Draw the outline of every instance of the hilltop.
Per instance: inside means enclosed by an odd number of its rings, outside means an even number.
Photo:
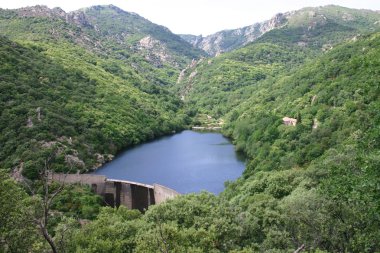
[[[260,38],[272,30],[276,32],[279,37],[289,35],[290,28],[293,37],[291,41],[302,46],[311,46],[317,48],[326,48],[338,41],[344,38],[349,38],[355,35],[374,31],[380,29],[379,12],[368,10],[358,10],[332,5],[327,6],[304,8],[300,10],[276,14],[272,19],[241,28],[221,31],[207,36],[179,35],[184,39],[193,45],[205,51],[210,55],[213,56],[242,47]],[[319,39],[315,42],[314,37],[319,35],[323,33],[325,38],[323,40]]]
[[[134,13],[126,12],[114,6],[95,6],[68,13],[60,9],[37,6],[12,10],[0,10],[0,181],[0,252],[48,252],[50,245],[56,245],[56,252],[263,252],[379,252],[380,162],[380,51],[379,12],[356,10],[335,6],[308,8],[277,15],[272,20],[237,30],[221,32],[209,38],[173,35],[167,28],[156,25]],[[96,168],[127,147],[187,128],[201,120],[222,126],[222,133],[232,139],[238,151],[245,154],[248,161],[243,175],[234,182],[225,182],[226,189],[218,196],[205,192],[185,195],[149,208],[142,213],[124,208],[101,207],[103,203],[86,187],[74,185],[61,190],[59,184],[44,184],[44,167],[59,172],[85,172]]]

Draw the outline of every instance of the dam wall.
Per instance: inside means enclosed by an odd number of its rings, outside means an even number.
[[[153,186],[154,190],[155,202],[158,204],[167,200],[168,199],[174,198],[176,196],[180,194],[174,190],[164,186],[158,184],[154,184]]]
[[[67,174],[51,173],[49,176],[49,180],[68,184],[72,184],[76,183],[90,186],[93,192],[101,196],[105,204],[112,207],[118,207],[121,205],[125,206],[130,209],[137,209],[144,212],[150,205],[161,203],[176,196],[180,195],[179,193],[167,187],[157,184],[151,185],[130,181],[113,179],[109,179],[102,175],[82,174]]]

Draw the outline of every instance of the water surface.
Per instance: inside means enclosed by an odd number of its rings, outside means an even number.
[[[239,177],[242,173],[245,167],[244,160],[238,157],[231,142],[219,133],[204,133],[187,130],[182,132],[131,148],[120,154],[111,162],[103,166],[94,173],[107,176],[108,178],[126,180],[149,184],[157,183],[173,189],[181,193],[199,192],[204,190],[218,194],[224,189],[224,182],[228,180],[233,180]]]

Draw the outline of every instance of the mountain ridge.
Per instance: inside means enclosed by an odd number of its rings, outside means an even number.
[[[232,252],[236,253],[259,252],[335,252],[372,253],[380,251],[380,190],[380,85],[380,34],[377,30],[378,14],[332,6],[295,11],[285,24],[266,32],[256,40],[242,47],[211,58],[206,58],[163,28],[108,6],[99,6],[78,12],[66,21],[66,14],[59,9],[47,10],[41,7],[21,13],[0,9],[0,252],[50,252],[49,243],[53,252]],[[184,195],[158,205],[150,206],[144,213],[124,208],[100,207],[101,201],[81,186],[68,187],[61,193],[58,185],[45,183],[47,168],[57,172],[83,172],[96,168],[127,147],[187,128],[199,123],[205,125],[221,124],[223,135],[230,136],[237,150],[245,153],[247,162],[243,175],[236,182],[226,182],[224,192],[217,196],[206,192]],[[15,182],[9,175],[31,178],[29,188]],[[109,194],[105,201],[117,204],[118,194]],[[153,159],[150,154],[142,159]],[[138,195],[143,192],[130,189]]]
[[[98,157],[109,157],[124,148],[184,128],[186,124],[187,118],[179,99],[168,91],[165,86],[174,83],[182,66],[196,57],[199,51],[188,51],[187,55],[181,53],[192,47],[170,31],[141,18],[137,15],[129,15],[117,7],[101,6],[88,8],[84,11],[66,13],[60,8],[50,9],[44,5],[13,10],[0,10],[0,32],[2,44],[0,50],[3,59],[0,65],[1,78],[0,87],[2,97],[0,106],[2,123],[8,122],[8,126],[1,123],[1,142],[6,149],[0,151],[1,167],[14,169],[23,168],[23,173],[30,178],[36,178],[40,160],[47,148],[58,145],[60,150],[65,149],[70,153],[61,154],[57,170],[67,170],[66,165],[71,162],[76,164],[75,168],[81,171],[97,168],[106,161]],[[156,41],[148,38],[146,47],[139,48],[142,39],[155,36],[159,37]],[[135,26],[125,25],[122,21],[130,21]],[[110,27],[106,20],[111,20],[114,27]],[[167,35],[165,42],[157,40]],[[28,151],[28,147],[34,150],[33,154]],[[135,35],[132,41],[127,39]],[[152,28],[155,33],[150,36]],[[143,31],[138,27],[145,27]]]
[[[204,50],[211,56],[216,56],[222,53],[231,51],[237,49],[254,41],[268,32],[288,25],[297,26],[296,21],[299,17],[305,13],[310,15],[309,21],[311,26],[321,22],[319,19],[312,20],[313,16],[317,15],[326,18],[325,13],[329,13],[329,17],[333,20],[339,19],[338,15],[342,12],[341,20],[346,21],[351,21],[349,17],[363,13],[363,15],[373,16],[380,13],[380,11],[376,11],[363,9],[352,9],[335,5],[325,5],[327,6],[311,7],[306,7],[299,10],[291,11],[277,14],[268,20],[239,28],[233,29],[223,30],[204,37],[200,34],[199,36],[186,34],[179,35],[185,40],[192,44],[194,46]],[[371,22],[366,24],[370,27],[380,27],[380,15],[371,25]],[[374,23],[379,20],[378,26]],[[337,13],[331,13],[333,9]],[[304,17],[304,22],[308,20]]]
[[[164,64],[168,64],[175,68],[179,68],[184,64],[190,61],[194,58],[198,58],[204,54],[201,50],[196,49],[176,35],[171,32],[168,28],[155,24],[135,13],[125,11],[113,5],[100,5],[84,8],[74,11],[66,12],[60,8],[55,8],[51,9],[46,6],[40,5],[9,10],[1,9],[3,18],[12,20],[19,18],[21,22],[27,22],[27,18],[43,19],[45,18],[50,19],[54,22],[59,22],[57,29],[51,28],[47,31],[53,33],[60,30],[62,26],[66,26],[67,32],[65,36],[75,38],[75,35],[82,35],[86,37],[84,41],[89,47],[94,49],[108,43],[105,39],[113,41],[118,50],[123,50],[136,51],[152,63],[159,67]],[[3,34],[12,37],[12,31],[7,31],[7,25],[3,24]],[[25,29],[26,34],[33,32]],[[108,20],[113,20],[112,24],[108,24]],[[16,34],[21,38],[26,35]],[[8,26],[13,30],[12,24]],[[38,39],[38,34],[33,35]],[[150,43],[144,43],[147,39]]]

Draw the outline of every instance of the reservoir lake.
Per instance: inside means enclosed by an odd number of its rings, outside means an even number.
[[[150,142],[138,145],[121,153],[112,161],[106,164],[92,174],[104,175],[110,179],[115,179],[133,181],[141,183],[150,184],[157,183],[175,190],[183,194],[197,192],[204,190],[217,194],[224,190],[224,181],[234,180],[240,177],[245,167],[244,159],[236,153],[233,144],[226,138],[222,134],[214,132],[198,132],[187,130],[170,136],[166,136]]]

